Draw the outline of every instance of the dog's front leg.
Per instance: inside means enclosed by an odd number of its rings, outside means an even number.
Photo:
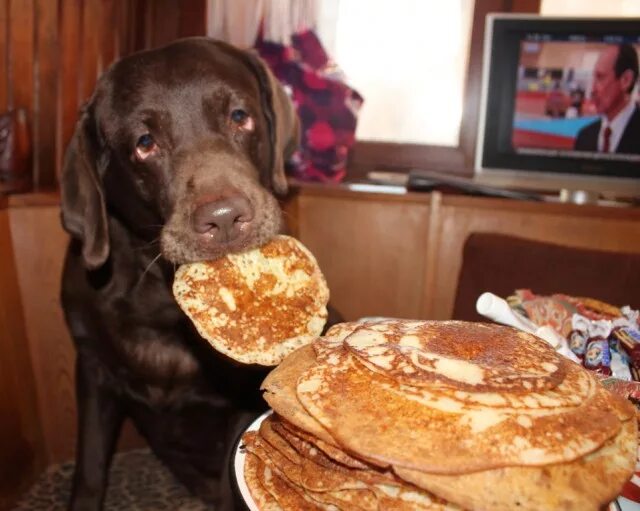
[[[73,511],[96,510],[102,509],[108,477],[109,468],[116,442],[124,417],[124,413],[115,393],[106,380],[105,371],[93,357],[79,352],[76,362],[76,390],[78,409],[78,437],[76,453],[76,463],[69,509]]]

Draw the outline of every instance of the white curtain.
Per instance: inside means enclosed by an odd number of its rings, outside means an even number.
[[[208,7],[207,34],[211,37],[223,40],[242,48],[251,47],[257,37],[261,22],[264,18],[264,35],[266,40],[289,45],[291,41],[291,34],[310,28],[315,28],[317,22],[318,0],[208,0]]]

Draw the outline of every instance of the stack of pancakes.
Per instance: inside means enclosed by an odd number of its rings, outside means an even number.
[[[454,508],[490,510],[597,510],[615,498],[634,470],[637,446],[637,425],[633,405],[607,391],[591,373],[559,355],[541,339],[507,327],[466,322],[383,321],[374,323],[336,325],[323,337],[291,354],[263,381],[264,396],[277,415],[256,433],[245,436],[247,483],[262,509],[300,509],[333,506],[340,509],[433,509]]]
[[[301,346],[312,341],[321,333],[326,321],[329,292],[326,282],[313,254],[296,239],[281,234],[262,247],[239,253],[229,254],[217,260],[182,265],[176,272],[173,287],[173,292],[177,302],[194,324],[201,336],[208,340],[214,349],[241,363],[269,366],[277,365],[285,356]]]

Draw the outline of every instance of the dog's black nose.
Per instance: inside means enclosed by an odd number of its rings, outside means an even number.
[[[205,203],[196,208],[193,215],[193,227],[196,232],[200,234],[207,234],[214,237],[216,241],[222,242],[226,242],[234,240],[241,234],[243,230],[253,218],[253,210],[247,198],[240,196],[233,196],[227,198]]]

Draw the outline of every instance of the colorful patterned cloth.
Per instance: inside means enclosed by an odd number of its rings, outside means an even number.
[[[353,89],[346,84],[331,62],[314,32],[306,31],[292,36],[292,47],[259,39],[255,47],[276,76],[290,91],[301,122],[301,146],[292,159],[291,166],[288,170],[294,177],[305,181],[338,182],[345,177],[348,154],[355,141],[357,114],[363,102],[363,98]]]

